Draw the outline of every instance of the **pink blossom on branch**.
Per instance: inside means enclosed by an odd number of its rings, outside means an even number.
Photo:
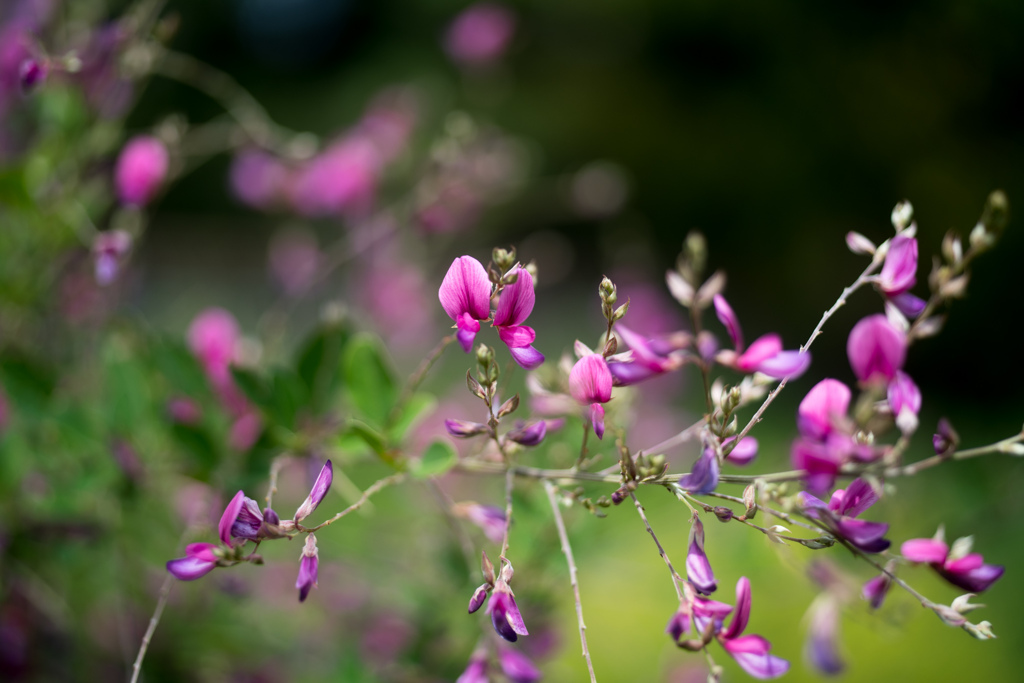
[[[498,60],[506,50],[513,36],[516,22],[514,13],[506,6],[491,2],[480,2],[469,7],[456,17],[449,27],[444,39],[445,50],[454,61],[470,66],[482,66],[490,64]]]
[[[480,322],[490,318],[491,285],[486,272],[481,263],[469,255],[455,259],[446,274],[439,289],[439,299],[443,309],[456,323],[458,330],[456,336],[464,351],[470,353],[476,334],[480,328]]]
[[[755,340],[749,347],[745,347],[741,328],[737,317],[731,307],[722,295],[716,294],[713,299],[716,315],[726,328],[734,345],[734,350],[720,351],[715,358],[722,364],[745,373],[760,372],[776,379],[787,377],[795,378],[801,375],[809,366],[811,358],[808,352],[783,350],[780,336],[773,334],[766,334]]]
[[[984,564],[982,555],[968,552],[958,556],[952,556],[949,547],[945,542],[937,539],[922,539],[911,539],[902,544],[900,552],[904,558],[913,562],[928,563],[947,581],[955,586],[971,592],[978,593],[985,591],[1004,574],[1003,566]]]
[[[502,289],[492,325],[497,329],[500,338],[507,345],[514,360],[525,369],[534,369],[543,363],[544,356],[531,345],[536,335],[532,328],[521,324],[531,313],[535,304],[535,295],[532,275],[525,269],[520,266],[513,269],[509,274],[515,276],[515,282],[507,285]]]
[[[602,440],[605,429],[603,404],[611,400],[612,382],[612,375],[604,358],[598,354],[590,354],[584,356],[577,361],[570,372],[569,379],[569,388],[571,396],[581,404],[589,406],[591,424],[598,438]]]
[[[905,333],[893,325],[884,315],[876,314],[862,319],[852,329],[848,338],[847,351],[851,367],[858,380],[869,383],[887,382],[895,378],[897,372],[902,368],[906,358],[907,342]]]
[[[122,150],[117,161],[114,174],[115,189],[121,202],[127,206],[143,207],[155,196],[164,182],[168,173],[170,160],[168,150],[160,140],[151,136],[137,136],[129,141]]]

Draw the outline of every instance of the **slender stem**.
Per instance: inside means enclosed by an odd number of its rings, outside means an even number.
[[[816,532],[821,531],[818,527],[808,524],[796,519],[790,514],[770,508],[757,503],[756,508],[789,523],[803,527]],[[706,494],[699,494],[726,500],[743,505],[746,503],[740,498],[716,492],[711,492]]]
[[[586,459],[587,451],[588,438],[590,431],[590,423],[584,419],[583,424],[583,434],[581,447],[579,456],[572,469],[577,470],[580,468]]]
[[[849,296],[863,285],[868,283],[872,274],[881,264],[880,260],[874,259],[852,284],[844,288],[840,296],[836,301],[823,315],[805,343],[800,348],[800,353],[805,353],[821,333],[825,324],[846,302]],[[763,413],[787,384],[788,377],[784,377],[780,382],[778,386],[768,394],[765,400],[727,449],[725,455],[748,434],[755,424],[761,421]]]
[[[333,517],[312,528],[300,528],[300,531],[310,532],[314,532],[335,522],[350,513],[360,508],[368,502],[369,498],[384,488],[403,481],[407,476],[405,472],[398,472],[387,477],[380,479],[365,490],[360,498],[344,510],[338,513]]]
[[[280,471],[289,459],[287,455],[282,455],[273,459],[270,469],[268,491],[265,498],[266,506],[272,509],[272,500],[277,491],[277,484]]]
[[[575,604],[583,656],[586,660],[591,682],[596,683],[596,676],[586,640],[586,628],[583,616],[581,599],[577,575],[577,569],[561,511],[556,496],[556,486],[549,481],[545,481],[544,485],[558,532],[563,553],[566,558],[570,576],[570,581],[574,594]]]
[[[505,474],[505,500],[506,504],[505,513],[505,524],[502,547],[500,556],[505,559],[509,544],[510,528],[512,519],[513,501],[512,497],[515,475],[513,467],[507,466]]]
[[[904,581],[888,570],[880,563],[876,561],[858,548],[841,537],[837,537],[837,541],[844,545],[856,556],[868,563],[887,576],[895,583],[912,595],[920,602],[922,606],[928,609],[934,609],[936,604],[929,600],[923,595],[914,589]]]
[[[684,597],[680,586],[683,580],[676,571],[647,519],[643,508],[634,492],[630,490],[630,495],[639,514],[647,530],[657,547],[660,555],[669,569],[674,587],[680,602],[683,602]]]
[[[622,483],[622,475],[599,472],[590,472],[572,469],[547,469],[517,465],[510,468],[515,475],[523,478],[585,481],[618,484]],[[771,482],[800,480],[806,475],[802,469],[761,475],[720,475],[719,482],[747,485],[758,481]],[[462,472],[480,474],[496,474],[506,472],[506,467],[502,464],[480,460],[463,460],[456,464],[455,469]],[[666,475],[656,480],[636,482],[640,484],[661,485],[675,482],[688,475],[686,473]]]
[[[141,643],[138,653],[133,665],[130,683],[137,683],[141,670],[141,666],[156,628],[159,622],[167,602],[170,590],[174,580],[173,576],[168,573],[161,587],[157,604]]]
[[[1024,432],[1018,434],[990,445],[935,455],[914,463],[900,467],[892,467],[884,470],[884,476],[888,477],[907,476],[912,476],[921,471],[951,460],[963,460],[994,453],[1006,453],[1005,447],[1020,442],[1024,436]]]

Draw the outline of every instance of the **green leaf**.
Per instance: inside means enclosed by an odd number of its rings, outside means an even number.
[[[171,386],[172,391],[182,394],[191,398],[200,398],[209,395],[209,384],[201,365],[183,343],[175,339],[165,338],[154,339],[150,345],[151,351],[151,361],[159,372]]]
[[[350,335],[347,326],[340,322],[326,324],[316,329],[302,345],[296,361],[296,371],[308,390],[310,398],[310,406],[315,413],[319,413],[331,405],[342,384],[342,354]]]
[[[384,436],[365,423],[355,420],[351,420],[348,425],[348,433],[354,435],[363,441],[367,445],[385,462],[393,466],[397,463],[394,453],[390,451]]]
[[[46,410],[55,385],[52,375],[48,369],[29,356],[13,349],[7,349],[0,356],[0,384],[17,410],[33,416],[41,416]]]
[[[189,475],[201,481],[209,481],[211,474],[216,468],[219,462],[221,453],[208,433],[202,427],[179,424],[173,424],[171,430],[172,436],[188,457],[188,465],[187,470]]]
[[[457,454],[454,448],[448,442],[437,440],[430,444],[419,460],[410,462],[410,468],[415,477],[423,479],[443,474],[452,468],[457,462]]]
[[[353,404],[371,423],[382,425],[386,423],[396,397],[396,380],[390,362],[386,357],[378,339],[370,334],[356,335],[346,347],[343,362],[346,385]]]
[[[143,419],[151,404],[146,375],[139,363],[132,357],[130,346],[124,339],[112,335],[103,349],[104,377],[104,396],[105,410],[110,428],[116,433],[124,435],[130,433]]]
[[[273,411],[274,405],[274,394],[268,381],[252,370],[231,366],[231,373],[236,384],[250,401],[266,413]]]
[[[307,390],[301,379],[289,369],[279,368],[272,375],[272,389],[273,411],[272,416],[277,423],[294,430],[298,413],[307,403],[308,395]]]
[[[29,193],[22,168],[18,167],[11,167],[4,169],[0,169],[0,205],[21,209],[26,209],[33,207],[33,201]]]
[[[389,432],[389,436],[393,442],[401,442],[409,430],[419,422],[430,412],[436,408],[438,401],[434,395],[420,392],[411,396],[402,406]]]

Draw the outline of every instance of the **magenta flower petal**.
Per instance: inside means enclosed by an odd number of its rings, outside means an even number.
[[[883,538],[889,527],[888,523],[866,521],[847,517],[841,517],[835,523],[836,531],[852,544],[867,553],[877,553],[888,549],[891,544],[889,540]]]
[[[744,348],[742,331],[737,317],[733,310],[724,297],[717,293],[713,298],[713,302],[716,314],[718,318],[725,327],[733,342],[733,346],[737,353],[742,353]]]
[[[706,494],[714,491],[718,483],[720,470],[717,458],[712,449],[705,449],[701,456],[696,460],[690,473],[680,478],[677,483],[680,488],[698,494]]]
[[[493,591],[486,610],[491,616],[495,631],[506,640],[510,642],[516,642],[518,635],[529,635],[513,596],[505,585],[504,589],[500,583]]]
[[[873,487],[861,478],[857,478],[844,490],[837,490],[833,495],[828,507],[837,514],[852,517],[856,517],[877,502],[878,497]]]
[[[781,351],[774,356],[760,363],[755,370],[776,379],[781,379],[787,377],[794,379],[803,374],[809,367],[811,360],[811,353],[796,351]]]
[[[489,678],[487,674],[487,659],[486,654],[480,655],[474,653],[464,671],[456,681],[456,683],[489,683]]]
[[[822,673],[829,675],[836,675],[846,668],[838,653],[838,629],[839,611],[834,599],[818,599],[812,607],[808,629],[808,639],[805,645],[805,654],[809,662]]]
[[[316,509],[328,492],[333,481],[333,466],[331,460],[328,459],[318,475],[309,494],[303,503],[297,510],[293,519],[297,522],[309,516]]]
[[[983,564],[964,571],[950,571],[949,566],[955,563],[951,563],[945,567],[936,566],[938,573],[951,584],[968,591],[978,593],[985,591],[1004,574],[1004,570],[1002,566]]]
[[[930,563],[944,563],[949,551],[948,546],[943,542],[933,539],[922,539],[911,539],[902,544],[900,552],[905,559],[915,562]]]
[[[920,390],[911,377],[902,371],[897,371],[894,377],[888,386],[887,397],[890,409],[893,415],[897,417],[906,411],[915,416],[921,411],[922,398]]]
[[[612,377],[604,358],[597,354],[590,354],[578,360],[571,370],[569,378],[569,386],[570,394],[581,404],[604,403],[611,399],[612,383]]]
[[[852,392],[846,385],[835,379],[827,378],[822,380],[809,391],[799,405],[797,421],[798,428],[803,435],[815,439],[822,439],[834,430],[835,426],[847,413]]]
[[[540,444],[546,436],[547,424],[545,420],[541,420],[536,422],[514,428],[506,434],[506,438],[514,442],[524,446],[535,446]]]
[[[498,658],[502,671],[511,683],[533,683],[541,679],[541,673],[529,658],[517,651],[507,648],[499,648]]]
[[[218,559],[214,551],[220,546],[210,543],[193,543],[186,546],[186,556],[195,558],[205,562],[216,563]]]
[[[689,547],[686,562],[687,579],[700,592],[706,595],[715,592],[717,586],[712,568],[704,550],[704,531],[702,523],[698,517],[694,515],[690,535]]]
[[[228,546],[231,546],[231,532],[239,513],[242,508],[245,497],[243,491],[239,490],[231,500],[223,513],[218,526],[219,536],[223,543]]]
[[[892,239],[881,271],[878,278],[878,286],[886,294],[892,296],[901,294],[913,287],[916,282],[916,272],[918,260],[918,246],[916,238],[898,235]]]
[[[263,521],[263,517],[258,505],[255,500],[244,496],[237,516],[230,530],[230,535],[235,539],[257,540]]]
[[[298,575],[295,586],[299,591],[299,601],[302,602],[307,598],[310,591],[313,587],[317,586],[318,572],[318,551],[315,537],[313,534],[309,534],[306,539],[300,561],[300,565]]]
[[[498,331],[499,337],[505,344],[511,348],[518,348],[530,346],[535,340],[536,336],[535,332],[531,327],[517,325],[515,326],[503,327],[499,326]]]
[[[806,471],[805,482],[810,492],[824,496],[833,484],[841,464],[841,454],[837,453],[826,445],[801,438],[794,441],[791,450],[791,460],[794,467]]]
[[[665,632],[671,636],[674,642],[678,642],[685,633],[689,630],[690,624],[690,616],[682,607],[676,611],[666,626]]]
[[[590,405],[590,417],[592,426],[596,436],[600,439],[602,439],[605,432],[605,426],[604,422],[605,412],[603,406],[597,402]]]
[[[779,677],[789,671],[789,661],[770,654],[770,643],[761,636],[752,634],[742,637],[721,641],[723,646],[745,672],[752,677],[763,680]]]
[[[871,579],[865,583],[862,589],[862,596],[867,600],[873,609],[877,609],[881,607],[892,583],[891,578],[885,574],[881,574]]]
[[[743,466],[750,464],[757,456],[759,443],[755,437],[744,437],[729,453],[725,458],[726,461],[734,465]],[[735,437],[731,437],[723,441],[723,446],[735,440]]]
[[[447,433],[456,438],[468,438],[482,434],[487,431],[487,424],[453,419],[446,419],[444,423]]]
[[[514,34],[516,22],[515,14],[506,5],[490,2],[479,2],[468,7],[453,20],[444,37],[444,49],[454,61],[469,66],[484,66],[497,60],[506,50]]]
[[[477,320],[473,319],[470,313],[461,313],[456,319],[457,332],[456,337],[460,345],[467,354],[471,351],[476,335],[480,329],[480,324]]]
[[[491,285],[485,270],[479,261],[470,256],[464,255],[454,260],[443,280],[439,292],[439,299],[443,308],[450,318],[457,321],[463,313],[468,313],[474,320],[486,320],[490,315],[490,305]]]
[[[200,578],[214,569],[216,565],[214,563],[206,561],[197,557],[184,557],[186,558],[175,559],[167,562],[166,567],[169,572],[179,580],[190,581]]]
[[[736,610],[730,625],[720,635],[721,639],[725,640],[736,639],[742,634],[748,624],[751,605],[751,593],[749,580],[745,577],[741,577],[736,586]]]
[[[862,381],[876,381],[880,378],[886,381],[892,380],[904,364],[906,355],[906,335],[890,323],[884,315],[876,314],[860,320],[853,328],[848,338],[847,349],[849,360],[855,375]]]
[[[746,351],[741,354],[736,360],[736,368],[744,372],[751,372],[759,370],[762,364],[778,355],[782,350],[781,338],[777,334],[771,333],[762,336],[755,340]]]
[[[537,368],[544,362],[545,358],[543,354],[532,346],[524,347],[509,347],[510,354],[515,362],[524,369],[528,370],[532,370]]]
[[[505,286],[501,293],[493,324],[497,327],[512,327],[520,325],[528,318],[535,305],[535,295],[532,276],[527,270],[518,266],[513,272],[519,274],[515,282]]]

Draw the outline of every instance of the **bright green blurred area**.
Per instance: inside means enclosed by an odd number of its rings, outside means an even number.
[[[401,197],[458,110],[513,137],[526,158],[523,183],[484,211],[471,230],[421,238],[403,253],[425,275],[423,303],[440,335],[447,332],[434,293],[451,258],[513,243],[539,266],[537,345],[554,364],[577,338],[593,345],[603,330],[595,289],[603,273],[619,281],[623,296],[661,282],[689,229],[707,234],[711,269],[728,271],[727,294],[751,339],[774,330],[794,349],[867,261],[845,248],[845,232],[855,229],[878,243],[890,235],[889,211],[903,197],[915,204],[921,250],[919,293],[945,231],[970,232],[991,189],[1003,188],[1015,207],[1024,195],[1022,86],[1024,7],[1010,0],[821,6],[662,1],[516,2],[517,34],[501,66],[484,74],[458,70],[439,47],[445,26],[466,3],[390,0],[181,2],[166,5],[181,21],[172,45],[232,75],[283,126],[328,138],[354,124],[370,99],[386,85],[411,85],[422,99],[410,160],[395,170],[383,198]],[[1,324],[5,389],[16,408],[0,440],[2,643],[26,651],[32,666],[8,672],[12,680],[119,680],[133,660],[170,560],[190,541],[214,541],[219,499],[191,531],[182,514],[198,481],[226,500],[239,487],[261,502],[271,460],[302,427],[293,409],[285,436],[267,433],[250,452],[227,448],[228,420],[184,343],[186,326],[204,307],[221,306],[234,313],[246,335],[263,343],[259,372],[279,397],[327,303],[359,311],[358,260],[290,309],[281,330],[264,313],[282,300],[267,272],[268,245],[280,229],[301,224],[327,245],[346,233],[338,221],[245,210],[229,195],[227,153],[202,159],[153,207],[115,311],[100,323],[66,320],[60,309],[62,275],[89,255],[68,226],[83,212],[103,228],[110,215],[107,181],[121,134],[119,120],[91,125],[82,104],[57,83],[27,106],[46,123],[31,164],[0,177],[0,268],[5,309],[18,313]],[[176,583],[146,659],[145,681],[454,681],[487,626],[485,615],[465,616],[465,604],[477,582],[429,484],[416,480],[378,494],[370,505],[320,533],[320,587],[300,606],[293,588],[301,545],[284,541],[260,546],[267,564],[220,569],[195,583]],[[1007,571],[970,619],[991,621],[998,640],[981,643],[944,624],[896,588],[876,615],[854,599],[840,625],[846,680],[1011,679],[1024,664],[1021,651],[1024,461],[992,456],[933,469],[905,481],[867,517],[890,522],[894,546],[945,525],[949,539],[974,534],[976,550]],[[974,268],[968,298],[953,305],[944,334],[914,346],[907,367],[925,394],[920,430],[907,458],[928,457],[933,426],[945,415],[970,448],[1015,434],[1024,419],[1017,321],[1024,315],[1023,229],[1012,217],[1008,233]],[[703,681],[704,657],[676,649],[662,631],[678,605],[667,570],[628,501],[598,520],[578,506],[564,511],[576,557],[588,639],[599,681]],[[719,582],[718,599],[732,604],[735,580],[748,575],[754,588],[751,632],[764,635],[793,666],[785,681],[817,679],[802,658],[807,609],[817,592],[806,576],[807,562],[827,556],[858,585],[876,573],[840,548],[818,551],[773,545],[756,531],[706,517],[707,550]],[[586,680],[565,563],[542,487],[525,481],[517,490],[511,548],[517,598],[533,635],[523,639],[550,681]],[[825,328],[808,374],[791,384],[753,433],[763,446],[752,473],[787,470],[797,402],[823,376],[854,383],[845,355],[846,333],[858,318],[881,309],[877,295],[862,291]],[[211,99],[182,84],[153,78],[123,123],[128,134],[149,130],[172,111],[198,122],[220,114]],[[349,435],[334,456],[342,478],[313,519],[326,519],[391,470]],[[472,359],[451,347],[424,386],[442,400],[423,431],[449,417],[477,420],[460,382]],[[637,493],[675,565],[685,562],[688,510],[665,490],[645,486]],[[574,180],[595,162],[609,164],[625,179],[626,199],[616,211],[588,215],[573,199]],[[681,430],[700,416],[699,378],[692,368],[678,374],[659,409],[661,430]],[[455,499],[501,505],[501,479],[457,475],[441,483]],[[325,454],[312,448],[282,474],[278,510],[286,517],[308,492],[306,464]],[[55,217],[22,189],[38,190],[73,166],[83,180]],[[543,455],[521,455],[567,466],[578,449],[580,422],[572,419]],[[959,593],[921,566],[899,574],[932,600],[949,604]],[[181,394],[195,398],[204,413],[200,429],[170,426],[165,401]],[[437,340],[435,336],[393,353],[398,377],[406,377]],[[378,395],[346,387],[337,404],[369,421]],[[745,677],[718,645],[710,650],[730,681]],[[93,22],[118,16],[123,7],[89,3]],[[110,457],[119,440],[131,442],[136,466]],[[664,438],[638,430],[629,435],[634,450]],[[686,471],[696,453],[672,452],[672,471]],[[610,438],[600,445],[602,468],[616,459]],[[495,560],[498,550],[470,528],[471,539]],[[595,485],[585,489],[594,499],[614,489]],[[78,154],[94,164],[60,163]],[[679,326],[686,314],[670,303]]]

